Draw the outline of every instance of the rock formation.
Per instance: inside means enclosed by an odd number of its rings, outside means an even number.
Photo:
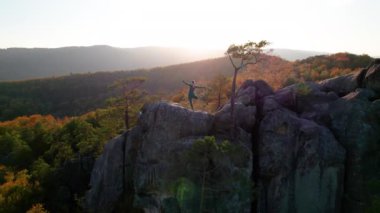
[[[374,192],[367,185],[379,182],[380,140],[380,60],[376,60],[369,67],[357,73],[326,80],[318,83],[311,82],[293,85],[274,91],[263,81],[245,81],[238,91],[235,105],[238,130],[236,137],[231,139],[230,104],[225,105],[219,112],[212,114],[189,110],[175,104],[160,102],[144,106],[142,114],[134,128],[107,143],[103,153],[97,160],[93,169],[89,191],[86,196],[86,207],[89,212],[261,212],[265,213],[290,212],[363,212],[371,203],[370,198]]]

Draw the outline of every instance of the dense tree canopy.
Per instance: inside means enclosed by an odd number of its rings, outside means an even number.
[[[20,117],[14,120],[0,123],[0,212],[25,212],[29,209],[35,211],[47,208],[50,212],[80,212],[81,206],[79,200],[87,189],[91,170],[95,159],[102,151],[104,143],[116,135],[123,126],[123,120],[113,108],[109,108],[92,112],[76,118],[56,119],[51,116],[34,115],[29,117]]]

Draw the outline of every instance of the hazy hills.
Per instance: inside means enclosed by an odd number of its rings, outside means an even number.
[[[322,55],[329,54],[326,52],[308,51],[302,50],[284,49],[274,49],[271,55],[277,56],[282,58],[286,60],[292,61],[306,59],[306,58],[318,55]]]
[[[34,48],[30,49],[24,48],[12,48],[0,50],[0,80],[20,80],[34,78],[45,77],[60,76],[72,73],[80,73],[115,70],[130,70],[138,68],[147,68],[177,64],[199,60],[208,58],[217,57],[219,53],[213,52],[195,52],[190,50],[179,48],[146,47],[138,48],[118,48],[107,46],[92,46],[88,47],[72,47],[54,48],[50,49],[46,48]]]
[[[134,48],[117,48],[109,46],[91,46],[89,47],[74,47],[52,48],[16,48],[0,49],[0,81],[17,80],[22,80],[34,78],[49,77],[66,75],[72,73],[82,73],[102,71],[121,70],[131,70],[139,68],[150,68],[178,64],[223,56],[223,50],[198,51],[181,48],[148,47]],[[303,59],[314,55],[323,54],[318,52],[304,51],[284,49],[275,49],[272,54],[281,57],[287,60]]]

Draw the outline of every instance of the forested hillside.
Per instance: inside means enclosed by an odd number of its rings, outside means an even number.
[[[195,80],[203,84],[215,84],[215,79],[219,74],[228,78],[232,75],[232,67],[226,57],[177,65],[130,71],[98,72],[97,73],[77,74],[62,77],[10,82],[0,82],[0,120],[9,120],[23,115],[42,114],[49,114],[60,117],[79,115],[106,106],[106,99],[121,93],[109,88],[116,80],[138,76],[147,78],[142,88],[152,94],[158,94],[163,99],[170,99],[174,96],[176,101],[186,104],[186,92],[181,80]],[[269,56],[261,63],[250,67],[239,76],[239,82],[248,79],[262,79],[268,82],[272,87],[276,88],[293,83],[312,80],[316,81],[339,75],[345,74],[367,66],[373,58],[366,55],[361,56],[345,53],[339,53],[331,55],[317,56],[294,62],[289,62],[277,57]],[[204,90],[202,92],[205,102],[198,103],[206,109],[210,108],[208,97],[216,91]]]
[[[347,53],[337,53],[330,55],[323,55],[311,57],[306,59],[295,62],[295,75],[306,80],[320,80],[347,73],[351,72],[356,69],[367,67],[374,59],[367,55],[358,55]]]
[[[80,115],[86,112],[105,106],[106,99],[119,93],[117,90],[112,90],[109,88],[116,80],[135,76],[146,77],[146,81],[143,86],[148,92],[157,94],[159,93],[164,97],[172,95],[174,91],[182,87],[182,80],[207,80],[218,74],[229,75],[231,66],[226,58],[219,58],[184,64],[165,67],[159,67],[148,70],[101,72],[89,74],[76,74],[62,77],[11,82],[0,82],[0,120],[9,120],[21,115],[42,114],[51,114],[58,117]]]

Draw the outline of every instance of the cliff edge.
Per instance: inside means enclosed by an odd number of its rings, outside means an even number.
[[[107,143],[103,154],[97,159],[91,175],[90,189],[86,196],[86,208],[90,212],[268,212],[362,212],[369,204],[372,191],[368,184],[379,179],[380,141],[380,62],[378,58],[365,69],[356,73],[325,80],[317,83],[310,82],[292,85],[275,91],[263,81],[246,80],[237,92],[237,97],[235,105],[238,130],[235,139],[231,138],[230,104],[226,104],[220,111],[214,114],[196,111],[194,112],[172,103],[160,102],[144,106],[141,117],[135,127]]]

